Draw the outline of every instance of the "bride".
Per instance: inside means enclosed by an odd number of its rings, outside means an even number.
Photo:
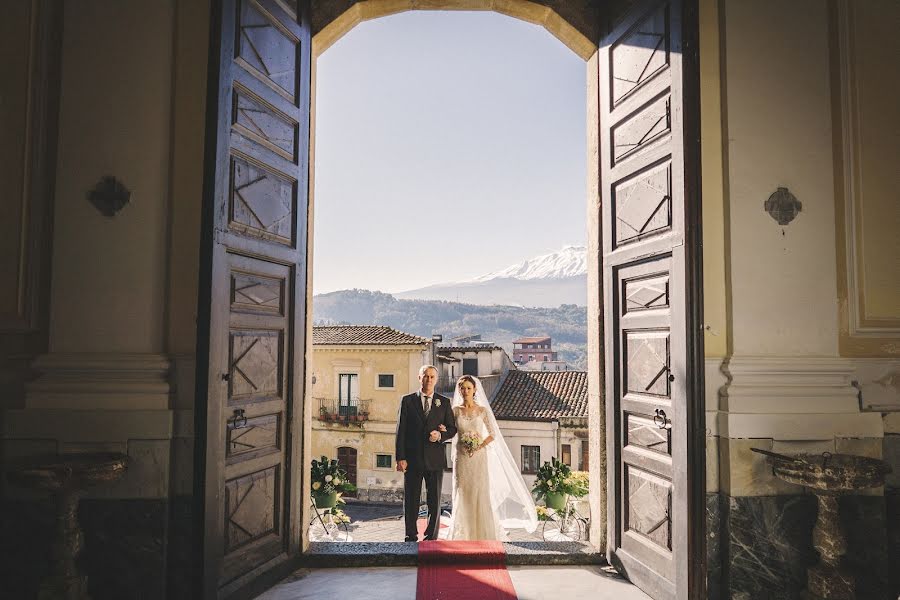
[[[532,533],[537,528],[537,514],[533,499],[502,436],[480,381],[473,376],[463,375],[458,381],[452,404],[458,431],[452,442],[453,469],[452,512],[447,538],[451,540],[505,540],[507,529],[522,528]]]

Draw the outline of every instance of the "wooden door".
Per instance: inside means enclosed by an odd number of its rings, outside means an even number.
[[[348,480],[355,486],[357,485],[357,450],[350,447],[339,447],[337,450],[337,456],[339,467],[347,473]],[[346,496],[355,497],[356,493],[345,493]]]
[[[198,324],[196,496],[199,514],[198,551],[202,567],[194,597],[207,599],[248,597],[275,578],[288,572],[300,550],[299,508],[301,479],[300,445],[304,372],[310,80],[310,34],[307,3],[296,0],[213,0],[212,9],[200,290]]]
[[[609,529],[608,552],[610,562],[646,593],[656,599],[704,597],[704,428],[702,368],[699,190],[699,102],[696,0],[646,0],[631,4],[600,44],[599,69],[603,257],[609,477]]]

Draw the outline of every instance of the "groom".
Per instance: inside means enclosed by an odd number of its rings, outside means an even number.
[[[396,436],[396,452],[397,470],[404,473],[404,495],[405,541],[418,541],[417,522],[422,483],[424,478],[426,488],[429,520],[424,539],[435,541],[438,537],[442,481],[446,464],[444,442],[456,435],[457,429],[449,399],[434,392],[438,374],[435,366],[425,365],[419,371],[420,390],[401,399]]]

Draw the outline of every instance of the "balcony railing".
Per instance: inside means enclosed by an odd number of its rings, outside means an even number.
[[[346,425],[359,424],[369,420],[369,410],[370,400],[350,399],[316,398],[319,405],[319,412],[318,417],[320,421],[337,423]]]

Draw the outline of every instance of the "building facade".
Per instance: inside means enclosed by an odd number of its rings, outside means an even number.
[[[418,369],[430,359],[430,340],[385,327],[371,326],[313,327],[312,382],[312,398],[317,412],[312,424],[312,456],[337,459],[358,489],[356,497],[363,500],[402,502],[403,474],[396,471],[395,436],[400,397],[419,388]]]
[[[520,365],[535,361],[540,362],[558,361],[558,354],[553,350],[551,337],[525,337],[513,340],[513,361]]]
[[[441,346],[436,349],[437,360],[436,365],[439,370],[439,380],[437,388],[440,393],[453,395],[456,383],[460,375],[472,375],[478,377],[482,383],[489,400],[493,397],[501,381],[510,370],[516,367],[503,347],[488,343],[479,342],[475,344]]]
[[[501,385],[491,405],[505,439],[528,486],[533,486],[538,467],[554,457],[576,470],[589,470],[588,408],[587,401],[587,373],[576,371],[540,372],[516,370],[509,373]]]

